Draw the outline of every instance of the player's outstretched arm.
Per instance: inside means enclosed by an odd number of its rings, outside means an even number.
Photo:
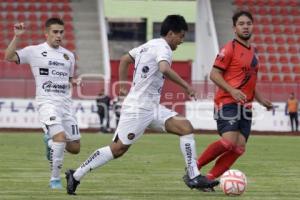
[[[18,23],[14,25],[14,36],[12,40],[5,51],[5,55],[4,59],[8,61],[14,62],[18,62],[19,61],[17,56],[15,52],[17,48],[17,45],[20,39],[20,37],[25,31],[25,27],[24,23]]]
[[[159,63],[159,69],[164,75],[166,77],[175,83],[183,88],[190,97],[195,98],[195,94],[196,96],[194,89],[184,80],[173,70],[171,68],[168,62],[166,61],[162,61],[160,62]]]
[[[133,58],[128,54],[126,54],[121,57],[119,67],[119,95],[124,96],[128,95],[127,94],[127,88],[125,83],[126,83],[128,75],[128,69],[130,64],[135,62],[134,61]]]

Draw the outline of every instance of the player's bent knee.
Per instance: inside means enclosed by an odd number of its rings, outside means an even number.
[[[111,148],[112,153],[114,157],[114,158],[118,158],[125,154],[128,150],[130,146],[121,144],[120,142],[116,143],[111,144],[110,148]]]

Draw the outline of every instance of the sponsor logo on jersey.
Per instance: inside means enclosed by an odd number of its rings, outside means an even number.
[[[147,78],[147,74],[149,71],[149,67],[148,66],[144,66],[142,69],[143,74],[142,72],[141,77],[142,78]]]
[[[39,68],[39,73],[40,75],[44,75],[48,76],[49,74],[49,69],[47,68]]]
[[[64,66],[65,64],[61,62],[55,61],[49,61],[48,64],[50,66]]]
[[[66,54],[64,54],[63,57],[67,60],[69,60],[69,56]]]
[[[51,82],[53,81],[48,81],[44,83],[43,82],[42,88],[43,88],[45,92],[61,93],[65,94],[70,87],[69,84],[58,84]]]
[[[135,134],[133,133],[129,133],[127,137],[129,140],[133,140],[135,138]]]
[[[50,121],[55,121],[56,120],[56,116],[51,116],[50,119]]]
[[[56,76],[63,77],[68,76],[68,73],[67,72],[63,72],[55,70],[52,70],[51,73],[51,75]]]
[[[47,52],[45,51],[40,54],[44,57],[46,57],[47,56]]]

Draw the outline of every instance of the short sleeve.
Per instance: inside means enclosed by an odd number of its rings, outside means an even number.
[[[232,43],[230,42],[221,49],[216,58],[214,63],[214,67],[218,68],[222,70],[226,70],[228,66],[229,66],[232,59],[233,53]]]
[[[172,62],[172,53],[169,47],[165,46],[163,46],[159,48],[158,49],[156,52],[156,62],[158,63],[162,61],[167,61],[171,66]]]
[[[28,46],[22,49],[17,50],[16,53],[18,57],[19,61],[18,63],[21,64],[30,64],[31,59],[30,61],[31,57],[32,59],[32,54],[33,46]]]
[[[139,47],[138,47],[131,49],[128,53],[131,57],[135,60],[136,57],[139,51]]]

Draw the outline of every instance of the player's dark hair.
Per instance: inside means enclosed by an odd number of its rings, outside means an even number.
[[[64,24],[63,20],[59,18],[53,17],[54,18],[49,18],[45,23],[45,27],[48,28],[52,25],[54,24],[58,24],[64,26]]]
[[[254,21],[251,13],[247,11],[242,11],[244,10],[240,11],[239,11],[234,14],[232,18],[233,23],[233,27],[234,25],[235,27],[239,17],[244,15],[245,16],[249,18],[252,22]]]
[[[178,33],[182,31],[182,30],[187,31],[188,29],[187,23],[186,22],[183,16],[179,15],[168,15],[164,20],[161,25],[160,35],[162,36],[166,36],[169,31],[174,31],[172,32]]]

